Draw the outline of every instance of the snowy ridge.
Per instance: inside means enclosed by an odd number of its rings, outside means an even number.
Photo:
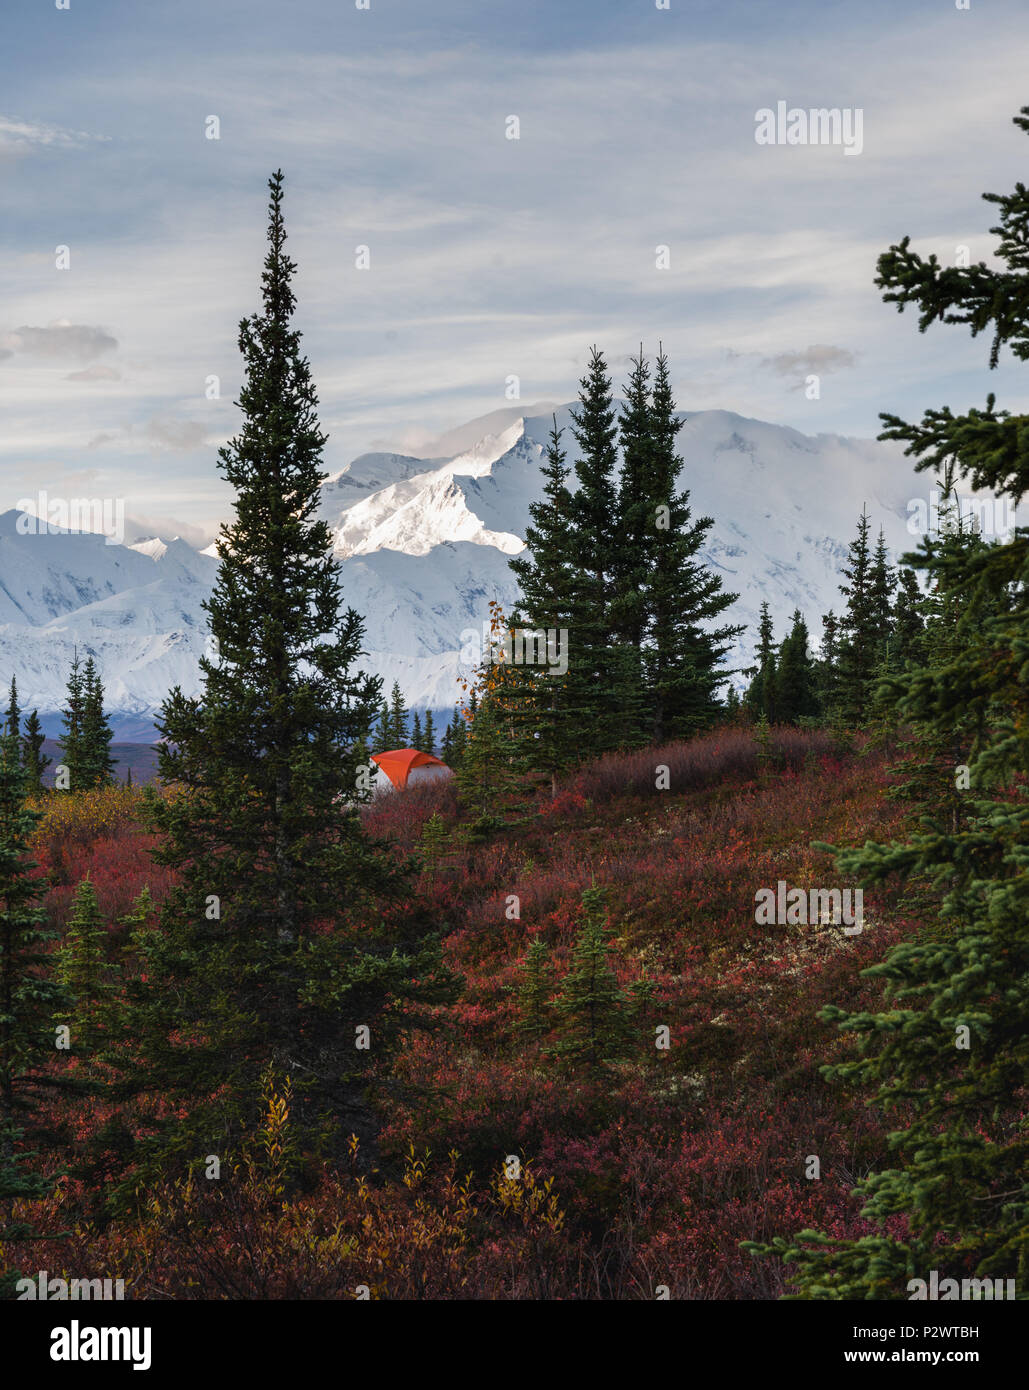
[[[366,618],[366,669],[401,683],[410,706],[442,708],[454,704],[467,630],[481,630],[492,598],[511,611],[518,593],[507,561],[522,548],[531,503],[541,495],[540,461],[551,426],[551,413],[522,415],[504,409],[451,433],[460,450],[446,458],[384,453],[362,454],[324,484],[320,514],[332,530],[346,602]],[[830,435],[813,436],[720,410],[687,415],[678,443],[694,515],[715,518],[703,557],[741,597],[726,618],[749,626],[731,661],[736,666],[750,662],[759,605],[767,599],[780,637],[794,607],[802,609],[817,644],[822,613],[841,608],[838,574],[865,503],[876,535],[881,524],[894,557],[914,547],[917,539],[907,529],[909,502],[928,495],[929,485],[894,446]],[[61,708],[73,649],[96,656],[117,727],[144,726],[174,684],[191,694],[199,690],[197,663],[207,638],[203,601],[210,593],[218,563],[214,545],[200,553],[178,538],[151,537],[128,545],[108,545],[102,536],[44,528],[43,534],[21,533],[17,511],[0,515],[0,683],[17,676],[22,705],[48,715]],[[576,458],[568,405],[555,409],[570,463]]]

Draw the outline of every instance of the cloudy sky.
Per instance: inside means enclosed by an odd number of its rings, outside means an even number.
[[[928,405],[980,405],[991,387],[1010,410],[1029,409],[1023,371],[1008,358],[990,375],[986,343],[955,327],[918,335],[915,316],[883,305],[873,283],[876,255],[903,235],[952,264],[960,246],[991,262],[993,214],[981,191],[1006,191],[1029,172],[1029,141],[1009,119],[1028,99],[1029,15],[1022,0],[888,0],[670,0],[666,10],[647,0],[441,0],[245,0],[68,0],[67,10],[42,1],[5,14],[0,66],[0,238],[0,501],[5,508],[43,488],[52,496],[123,497],[129,514],[204,541],[231,505],[215,456],[238,422],[238,319],[257,308],[269,172],[285,169],[290,252],[298,262],[299,319],[321,398],[330,472],[370,447],[419,451],[442,431],[507,404],[505,383],[516,375],[524,403],[573,398],[589,343],[604,347],[620,379],[628,353],[664,340],[682,409],[726,408],[807,431],[875,435],[880,409],[915,417]],[[782,100],[792,107],[841,107],[863,112],[863,149],[851,157],[839,146],[757,144],[755,113]],[[808,374],[820,376],[820,399],[807,398]],[[357,268],[356,247],[369,248],[370,268]],[[209,377],[220,378],[221,398],[207,399]]]

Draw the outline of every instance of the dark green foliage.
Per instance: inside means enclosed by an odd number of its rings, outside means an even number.
[[[422,862],[430,878],[434,877],[442,859],[449,846],[450,836],[444,821],[438,812],[434,812],[423,824],[420,837]]]
[[[20,740],[21,734],[21,712],[18,700],[16,678],[12,677],[10,688],[8,705],[4,722],[4,728],[6,732],[12,734],[16,740]]]
[[[570,639],[569,668],[563,682],[569,719],[581,729],[589,727],[591,748],[598,753],[620,746],[625,731],[617,701],[624,671],[615,669],[611,606],[614,598],[613,570],[618,552],[617,428],[611,381],[603,354],[593,346],[580,388],[579,408],[572,413],[572,431],[579,449],[573,475],[577,483],[568,503],[568,583],[563,599]]]
[[[768,723],[774,722],[777,716],[776,691],[777,672],[773,626],[768,603],[763,601],[760,609],[759,628],[759,642],[757,654],[757,669],[744,697],[745,704],[752,717],[759,718],[763,716]]]
[[[67,704],[62,716],[64,732],[61,742],[62,763],[58,769],[58,787],[73,792],[82,786],[84,763],[84,752],[82,742],[82,728],[85,705],[85,693],[81,663],[75,651],[67,688]],[[62,777],[61,766],[65,770]]]
[[[873,589],[873,563],[869,540],[869,519],[866,511],[862,511],[855,540],[851,543],[848,561],[843,570],[846,582],[840,584],[840,591],[847,599],[847,606],[841,622],[842,637],[839,643],[837,663],[839,677],[838,700],[840,712],[844,720],[853,725],[862,723],[866,717],[874,684],[883,634],[879,625],[876,596]]]
[[[666,357],[660,350],[656,362],[649,424],[652,455],[651,522],[653,529],[653,564],[648,589],[649,639],[645,654],[647,695],[652,702],[651,738],[656,744],[670,738],[685,739],[711,725],[719,714],[718,690],[726,676],[720,665],[732,639],[744,630],[738,626],[711,627],[713,622],[735,601],[737,595],[723,592],[720,577],[703,565],[698,556],[714,520],[692,517],[688,491],[676,491],[684,463],[676,450],[676,438],[685,421],[677,417]]]
[[[72,790],[96,788],[108,785],[112,782],[115,762],[109,754],[113,736],[103,705],[104,690],[91,655],[83,668],[83,707],[78,741],[79,753],[79,782],[72,781]]]
[[[68,1007],[60,1016],[70,1022],[72,1051],[77,1055],[87,1055],[96,1044],[98,1027],[105,1006],[110,999],[112,986],[111,969],[107,959],[107,934],[105,922],[100,910],[94,886],[88,877],[77,887],[71,915],[54,962],[57,980],[62,984],[68,997]]]
[[[520,584],[522,599],[510,621],[512,628],[559,634],[555,641],[555,654],[575,659],[568,646],[577,576],[571,563],[572,547],[571,497],[567,485],[570,474],[555,417],[543,464],[544,494],[542,501],[530,505],[532,524],[526,531],[526,553],[509,562]],[[549,665],[542,666],[526,664],[512,667],[511,678],[517,683],[518,727],[524,756],[531,766],[550,778],[552,793],[559,773],[574,765],[581,755],[581,741],[569,693],[577,686]]]
[[[551,1001],[554,987],[553,970],[549,948],[541,936],[535,936],[532,941],[521,964],[521,979],[515,990],[519,1015],[516,1027],[518,1033],[537,1041],[550,1031],[553,1025],[554,1010]]]
[[[462,803],[477,819],[477,823],[482,833],[504,824],[506,804],[518,783],[518,744],[504,715],[499,695],[491,694],[478,699],[468,725],[467,739],[456,772],[458,791]]]
[[[879,635],[878,661],[888,661],[892,653],[893,594],[897,580],[896,571],[889,563],[884,533],[881,528],[872,559],[870,579],[870,597],[873,616]]]
[[[62,716],[65,730],[61,741],[62,761],[66,774],[64,790],[76,792],[110,784],[115,763],[109,754],[113,735],[103,705],[104,690],[91,654],[82,666],[76,651],[74,656],[67,689],[67,706]]]
[[[818,714],[820,708],[817,696],[815,667],[808,650],[809,634],[800,610],[794,610],[790,634],[781,645],[775,680],[775,710],[777,721],[784,723],[795,723],[802,718],[812,718]]]
[[[43,773],[53,760],[43,755],[45,736],[38,717],[38,713],[35,709],[26,717],[22,746],[22,758],[27,778],[27,789],[30,794],[40,794],[43,789]]]
[[[444,732],[439,755],[442,761],[455,772],[461,763],[467,741],[467,724],[459,708],[455,708],[453,715]]]
[[[594,1066],[626,1055],[631,1038],[631,1006],[609,962],[610,945],[604,890],[593,887],[584,891],[582,896],[583,920],[573,951],[571,967],[563,979],[554,1007],[559,1018],[561,1037],[554,1050],[559,1055]]]
[[[217,582],[206,606],[216,655],[202,658],[203,694],[191,699],[175,689],[162,708],[160,776],[181,789],[177,796],[152,800],[153,821],[166,837],[156,856],[179,872],[180,885],[166,901],[147,976],[134,982],[131,1027],[152,1088],[162,1088],[190,1109],[183,1126],[170,1121],[150,1145],[194,1159],[219,1150],[259,1103],[260,1079],[269,1064],[294,1077],[298,1122],[309,1127],[326,1114],[347,1127],[369,1123],[363,1092],[374,1068],[382,1066],[408,1021],[393,1001],[441,998],[452,988],[435,941],[409,900],[406,877],[362,831],[355,803],[358,741],[366,734],[382,700],[379,680],[352,670],[362,651],[363,621],[343,606],[329,528],[318,519],[324,438],[316,416],[317,399],[294,319],[293,264],[284,250],[281,172],[272,178],[268,252],[263,271],[263,311],[241,323],[239,341],[245,364],[241,431],[219,454],[222,470],[236,491],[236,519],[221,530]],[[358,1051],[354,1036],[361,1025],[371,1029],[372,1048]]]
[[[409,711],[399,684],[396,680],[392,686],[388,709],[388,719],[386,727],[387,742],[385,751],[401,749],[411,746],[408,728]]]
[[[989,544],[954,527],[926,541],[910,562],[930,573],[930,598],[922,661],[890,676],[897,718],[921,733],[929,765],[949,755],[955,786],[968,785],[958,815],[926,790],[921,827],[907,842],[840,851],[838,869],[868,886],[898,876],[914,887],[929,882],[941,896],[937,920],[921,934],[903,941],[866,974],[885,983],[884,1008],[851,1014],[832,1007],[824,1015],[859,1041],[859,1056],[824,1069],[829,1078],[875,1089],[875,1102],[895,1116],[891,1165],[857,1186],[874,1233],[847,1242],[809,1231],[775,1246],[792,1263],[802,1298],[908,1298],[907,1280],[930,1277],[1012,1278],[1022,1300],[1029,1289],[1029,1199],[1024,1094],[1029,1067],[1029,816],[1025,802],[1029,770],[1029,530],[1018,528],[1009,544]],[[920,306],[922,330],[937,321],[994,329],[991,367],[1005,342],[1021,360],[1029,360],[1029,260],[1025,248],[1029,190],[1021,183],[1011,197],[988,196],[1002,208],[999,255],[1008,268],[942,268],[934,256],[924,261],[903,241],[880,257],[878,283],[889,301]],[[918,425],[884,414],[884,438],[903,440],[919,471],[943,471],[949,494],[954,471],[1016,504],[1029,489],[1029,418],[994,412],[992,395],[985,411],[928,410]],[[910,1234],[887,1230],[888,1220],[905,1217]],[[1029,133],[1029,106],[1015,122]]]
[[[892,612],[892,620],[895,648],[900,666],[907,663],[920,664],[923,654],[922,645],[925,628],[925,614],[924,598],[918,583],[917,572],[907,565],[901,565],[898,574],[898,585]]]
[[[28,855],[29,840],[41,817],[24,803],[29,786],[16,737],[8,727],[0,738],[0,1242],[24,1238],[32,1232],[26,1222],[12,1218],[13,1200],[43,1197],[52,1185],[29,1166],[36,1155],[26,1149],[26,1140],[31,1142],[39,1100],[48,1088],[48,1064],[55,1056],[57,1022],[65,996],[49,970],[48,947],[53,937],[40,904],[42,881],[31,876],[37,866]],[[8,1269],[0,1275],[0,1296],[18,1276]]]
[[[526,554],[511,562],[524,596],[512,625],[569,632],[568,673],[562,677],[539,669],[522,671],[523,755],[529,765],[550,775],[552,789],[558,773],[581,758],[585,728],[591,754],[688,737],[710,725],[722,714],[717,692],[726,677],[719,664],[739,628],[710,625],[735,600],[697,557],[713,521],[692,518],[688,493],[677,488],[683,467],[675,442],[684,422],[677,417],[666,357],[659,351],[653,374],[642,352],[634,358],[617,419],[605,357],[593,347],[572,421],[578,452],[573,489],[556,421],[546,453],[544,501],[534,507]]]
[[[816,677],[819,700],[824,713],[831,718],[838,710],[840,684],[838,666],[840,631],[839,620],[832,609],[822,619],[822,638],[816,672]]]
[[[371,753],[381,753],[389,750],[394,746],[390,741],[390,712],[388,703],[384,701],[378,714],[378,720],[375,726],[371,749]]]

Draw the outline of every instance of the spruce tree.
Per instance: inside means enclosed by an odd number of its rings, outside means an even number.
[[[423,751],[423,739],[421,719],[419,714],[416,710],[413,715],[410,742],[410,746],[419,751]]]
[[[5,718],[5,731],[13,735],[15,739],[20,741],[21,735],[21,712],[18,700],[16,678],[12,677],[10,686],[8,706]]]
[[[98,901],[95,888],[88,875],[76,888],[72,910],[62,942],[55,954],[56,977],[68,995],[68,1007],[60,1016],[70,1022],[72,1050],[77,1056],[89,1052],[96,1043],[104,1009],[110,999],[112,988],[111,968],[107,959],[107,929]]]
[[[447,722],[440,742],[439,757],[447,766],[452,767],[454,760],[453,744],[454,740],[453,723],[452,719]]]
[[[116,761],[110,757],[110,748],[113,736],[109,721],[103,707],[104,690],[91,654],[84,665],[82,676],[83,701],[78,740],[80,771],[80,788],[98,788],[111,784]]]
[[[456,772],[458,791],[462,803],[476,818],[472,828],[473,834],[483,835],[503,825],[510,797],[518,782],[517,758],[518,744],[512,739],[500,695],[488,692],[477,699],[477,706],[467,725],[467,735]]]
[[[884,531],[881,527],[872,558],[870,580],[872,610],[879,636],[879,649],[877,656],[880,661],[887,661],[892,654],[893,616],[893,597],[897,579],[896,571],[889,563]]]
[[[434,878],[442,857],[446,853],[450,838],[449,832],[441,815],[436,811],[423,824],[420,835],[422,863],[430,879]]]
[[[410,746],[408,727],[409,712],[399,682],[394,681],[391,691],[389,704],[388,743],[387,750],[403,749]]]
[[[720,709],[717,692],[726,675],[720,666],[732,640],[744,630],[739,625],[712,626],[739,595],[723,592],[721,578],[703,564],[698,555],[714,522],[710,517],[692,518],[688,490],[678,491],[684,460],[677,454],[676,439],[685,421],[677,415],[666,356],[660,349],[656,361],[649,423],[652,479],[649,497],[653,558],[647,603],[650,619],[646,657],[646,687],[652,702],[651,738],[658,744],[669,738],[685,739],[714,723]]]
[[[574,1061],[583,1061],[592,1067],[624,1056],[630,1040],[630,1004],[609,961],[610,944],[604,890],[594,887],[584,890],[582,897],[583,920],[573,950],[571,967],[563,979],[554,1006],[560,1022],[561,1036],[554,1049],[557,1054]]]
[[[809,1231],[776,1247],[794,1266],[802,1298],[909,1298],[912,1279],[1012,1278],[1022,1299],[1029,1284],[1029,1224],[1024,1097],[1029,1061],[1029,873],[1029,835],[1025,790],[1029,773],[1029,528],[1018,527],[1008,544],[924,543],[907,561],[928,572],[942,605],[950,606],[953,640],[936,658],[895,675],[898,717],[927,729],[942,744],[966,745],[954,776],[967,786],[965,812],[957,828],[928,807],[920,830],[904,843],[865,846],[838,854],[838,869],[869,885],[892,878],[935,884],[940,895],[938,918],[921,934],[902,940],[866,975],[885,984],[884,1007],[851,1014],[832,1006],[824,1015],[861,1043],[858,1058],[823,1069],[828,1078],[875,1089],[875,1104],[897,1116],[889,1166],[860,1181],[857,1191],[872,1232],[849,1240]],[[1020,361],[1029,361],[1029,259],[1025,251],[1029,188],[1020,183],[1010,195],[985,195],[1000,208],[997,253],[1002,266],[945,267],[912,251],[907,237],[879,257],[877,282],[887,302],[918,306],[922,331],[935,322],[967,324],[973,335],[992,330],[991,368],[1006,344]],[[946,406],[928,409],[917,425],[885,413],[882,438],[902,441],[919,471],[937,473],[951,465],[978,490],[987,490],[1017,506],[1029,490],[1029,417],[996,410],[992,393],[985,406],[957,416]],[[1015,121],[1029,134],[1029,106]]]
[[[510,621],[513,627],[544,634],[555,633],[568,663],[578,658],[568,645],[572,639],[573,595],[579,579],[572,563],[573,547],[572,499],[568,487],[570,473],[555,416],[541,467],[544,481],[543,500],[530,504],[531,525],[526,529],[526,551],[509,562],[522,590],[518,606]],[[549,777],[553,796],[558,775],[577,761],[581,751],[580,718],[572,703],[572,690],[578,687],[555,669],[525,664],[514,669],[523,750],[529,766]]]
[[[532,941],[520,965],[521,980],[515,988],[518,1011],[516,1030],[520,1035],[539,1041],[553,1026],[553,1007],[550,1002],[554,987],[553,970],[549,948],[541,936],[535,936]]]
[[[901,565],[898,572],[898,585],[892,612],[892,624],[897,655],[901,665],[909,662],[916,665],[920,664],[922,653],[922,642],[925,629],[924,598],[918,583],[917,572],[907,565]]]
[[[775,679],[777,719],[784,723],[795,723],[802,718],[815,717],[819,711],[814,664],[808,651],[809,633],[799,608],[793,612],[791,631],[781,646]]]
[[[62,715],[64,731],[60,744],[61,750],[61,765],[64,769],[62,789],[72,792],[82,789],[85,766],[82,733],[85,704],[85,694],[83,674],[76,648],[74,655],[67,688],[67,706]]]
[[[867,716],[880,648],[880,631],[877,618],[877,601],[873,589],[872,554],[869,543],[869,520],[866,508],[859,519],[857,535],[851,544],[847,563],[842,567],[846,582],[839,585],[840,591],[847,599],[847,607],[841,622],[843,636],[840,642],[838,660],[840,710],[843,718],[852,725],[861,724]]]
[[[33,709],[26,719],[22,747],[22,759],[26,771],[28,792],[32,795],[40,795],[43,789],[43,775],[52,760],[43,755],[45,736],[40,723],[37,710]]]
[[[446,729],[441,749],[441,760],[456,773],[462,761],[467,742],[467,723],[459,708],[455,708],[452,718]]]
[[[436,756],[436,739],[432,708],[428,708],[426,712],[422,737],[422,750],[431,756]]]
[[[744,701],[753,718],[764,718],[769,724],[777,720],[777,678],[774,630],[768,603],[763,601],[760,608],[758,633],[757,668],[745,695]]]
[[[651,739],[653,721],[652,702],[645,687],[645,648],[653,637],[652,586],[654,563],[657,472],[655,465],[654,423],[650,397],[650,368],[641,348],[638,356],[631,359],[631,373],[623,388],[623,401],[618,416],[618,439],[621,456],[618,484],[615,548],[611,566],[611,595],[610,618],[613,640],[609,685],[612,699],[618,706],[622,746],[642,746]]]
[[[8,728],[0,738],[0,1245],[31,1236],[32,1228],[24,1219],[14,1219],[13,1202],[43,1198],[53,1185],[30,1166],[36,1155],[29,1147],[39,1127],[38,1109],[41,1099],[52,1091],[51,1061],[55,1058],[55,1022],[64,1001],[64,993],[50,971],[49,945],[53,938],[40,902],[44,882],[33,874],[37,866],[29,856],[29,842],[41,816],[26,805],[28,779],[21,762],[18,742]],[[10,1292],[18,1273],[10,1268],[0,1272],[0,1296]]]
[[[444,997],[452,986],[427,923],[410,899],[407,877],[363,831],[354,799],[357,741],[368,729],[381,700],[381,681],[353,669],[364,641],[363,621],[343,603],[330,530],[317,516],[324,478],[317,398],[294,319],[293,262],[286,253],[281,170],[270,181],[269,246],[262,279],[263,310],[240,324],[239,344],[245,364],[240,432],[219,453],[220,467],[236,491],[235,519],[221,528],[217,579],[206,605],[214,651],[201,659],[202,692],[195,698],[173,690],[160,716],[160,777],[181,788],[179,796],[151,801],[153,821],[165,838],[155,857],[176,869],[181,884],[166,900],[149,980],[138,982],[137,1029],[151,1088],[160,1087],[185,1105],[191,1142],[172,1133],[155,1137],[152,1147],[202,1155],[250,1120],[260,1100],[260,1078],[269,1064],[295,1077],[295,1117],[301,1128],[328,1114],[344,1127],[371,1123],[364,1094],[370,1065],[381,1066],[407,1021],[396,1001]],[[374,1047],[359,1051],[354,1035],[368,1028]]]
[[[611,691],[623,685],[622,652],[617,652],[612,622],[613,574],[618,548],[617,525],[617,428],[611,381],[603,354],[594,346],[590,351],[586,372],[580,382],[579,407],[572,412],[572,432],[579,450],[574,469],[576,484],[569,502],[569,562],[564,600],[569,633],[574,649],[569,652],[569,668],[563,682],[569,715],[580,729],[589,728],[591,747],[598,753],[620,747],[624,735],[623,720]]]
[[[838,709],[840,697],[839,649],[840,635],[840,624],[835,612],[831,610],[822,617],[822,636],[816,673],[819,700],[824,713],[830,721],[834,720]]]
[[[390,714],[388,702],[384,701],[379,711],[371,748],[372,753],[381,753],[390,750],[393,746],[390,741]]]

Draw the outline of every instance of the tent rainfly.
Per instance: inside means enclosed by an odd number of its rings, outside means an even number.
[[[433,756],[412,748],[406,748],[373,754],[371,759],[380,769],[394,786],[399,789],[423,780],[454,775],[445,763]]]

